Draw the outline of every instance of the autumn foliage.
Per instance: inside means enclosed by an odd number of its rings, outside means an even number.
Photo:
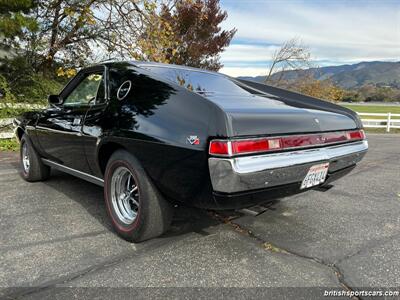
[[[219,4],[219,0],[180,0],[172,9],[164,3],[159,11],[154,3],[147,3],[145,7],[148,17],[148,26],[138,42],[138,49],[134,52],[134,56],[138,59],[192,66],[216,71],[220,69],[222,65],[219,60],[219,54],[228,46],[237,29],[226,30],[222,30],[219,24],[227,18],[227,13],[221,10]]]
[[[294,83],[293,88],[299,92],[303,94],[322,99],[328,100],[334,102],[341,101],[344,95],[344,90],[337,86],[332,82],[328,79],[324,80],[318,80],[310,77],[306,77]]]
[[[48,0],[44,1],[28,0],[0,0],[0,72],[12,93],[17,96],[17,101],[29,99],[33,101],[44,101],[47,93],[56,91],[81,68],[90,64],[108,59],[127,60],[135,59],[178,64],[215,70],[222,68],[219,55],[229,44],[237,29],[223,30],[220,25],[227,17],[227,13],[220,8],[219,0]]]
[[[90,63],[111,57],[123,59],[137,59],[179,64],[216,70],[222,67],[218,56],[229,44],[237,29],[223,30],[220,25],[227,17],[227,13],[221,10],[218,0],[67,0],[49,0],[45,1],[17,0],[12,6],[8,5],[9,1],[0,0],[0,8],[4,8],[5,13],[0,12],[0,42],[22,50],[29,54],[30,63],[39,71],[53,70],[58,62],[67,68],[81,67]],[[58,70],[59,75],[70,74],[63,70]]]

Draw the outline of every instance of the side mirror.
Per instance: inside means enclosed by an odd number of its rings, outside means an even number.
[[[48,97],[48,101],[50,105],[58,105],[62,104],[62,99],[58,96],[60,95],[49,95]]]

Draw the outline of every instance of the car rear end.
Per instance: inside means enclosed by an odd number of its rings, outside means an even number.
[[[215,200],[218,208],[225,209],[241,208],[270,200],[296,194],[314,188],[324,186],[350,172],[366,153],[368,146],[364,131],[359,129],[305,134],[290,134],[266,137],[215,139],[210,141],[208,161],[211,181]]]
[[[195,112],[207,126],[208,130],[194,147],[201,148],[208,152],[195,168],[191,165],[184,175],[186,180],[198,183],[199,179],[191,180],[189,174],[194,171],[200,174],[198,166],[208,167],[205,163],[208,158],[209,179],[207,183],[196,186],[195,193],[188,193],[193,204],[200,207],[223,209],[241,208],[274,199],[291,195],[324,185],[350,172],[366,153],[368,146],[360,121],[355,113],[332,103],[286,91],[278,93],[263,84],[240,81],[217,73],[180,66],[141,64],[141,67],[174,84],[176,88],[185,88],[192,93],[192,100],[207,106],[207,115],[203,115],[198,111],[189,105],[190,101],[186,101],[179,109],[189,116]],[[191,136],[198,133],[187,130],[187,136]],[[210,189],[214,197],[208,197]]]

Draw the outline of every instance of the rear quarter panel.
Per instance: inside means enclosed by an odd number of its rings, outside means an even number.
[[[193,205],[199,206],[201,201],[209,201],[211,196],[211,187],[208,168],[208,142],[211,137],[221,137],[226,136],[225,115],[216,105],[204,98],[181,87],[165,81],[146,71],[127,65],[110,68],[110,106],[117,106],[118,131],[103,138],[102,143],[109,142],[120,144],[139,159],[147,173],[163,194],[169,198],[180,201],[189,202]],[[132,89],[124,99],[120,100],[116,97],[120,85],[128,80],[132,81]],[[196,136],[199,140],[199,144],[190,144],[189,136]]]

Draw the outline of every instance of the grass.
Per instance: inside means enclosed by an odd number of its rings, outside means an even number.
[[[369,105],[359,105],[345,104],[347,105],[343,105],[343,106],[353,110],[360,113],[386,113],[390,112],[396,114],[400,114],[400,104],[399,106]],[[384,128],[365,128],[366,132],[369,133],[386,133],[386,129]],[[387,116],[359,116],[363,119],[379,119],[386,120]],[[395,128],[391,128],[389,133],[400,133],[400,129]],[[399,119],[400,121],[400,117],[393,117],[393,119]]]
[[[0,119],[7,118],[12,118],[17,116],[27,111],[32,111],[32,109],[16,108],[9,108],[1,107],[0,110]],[[15,138],[11,138],[13,139],[0,139],[0,151],[17,151],[19,148],[19,144]],[[7,131],[11,132],[12,130],[12,125],[5,127],[0,127],[0,131]]]
[[[387,133],[385,128],[364,128],[364,129],[368,135],[368,133],[382,133],[384,134]],[[395,133],[396,134],[400,134],[400,129],[396,128],[391,128],[389,133],[391,134]]]
[[[390,113],[400,114],[400,105],[398,106],[391,106],[367,105],[357,105],[345,104],[347,105],[343,105],[343,106],[360,113],[385,113],[392,112]],[[384,117],[370,117],[368,116],[370,118],[386,118]],[[367,118],[367,116],[362,116],[364,117],[362,118]]]
[[[19,144],[15,138],[11,138],[13,139],[0,139],[0,151],[18,151],[19,147]]]
[[[262,247],[266,250],[277,253],[283,253],[288,254],[288,252],[287,251],[276,246],[268,242],[266,242],[262,244]]]
[[[33,109],[15,108],[0,108],[0,118],[12,118],[17,116],[27,111],[32,111]]]

